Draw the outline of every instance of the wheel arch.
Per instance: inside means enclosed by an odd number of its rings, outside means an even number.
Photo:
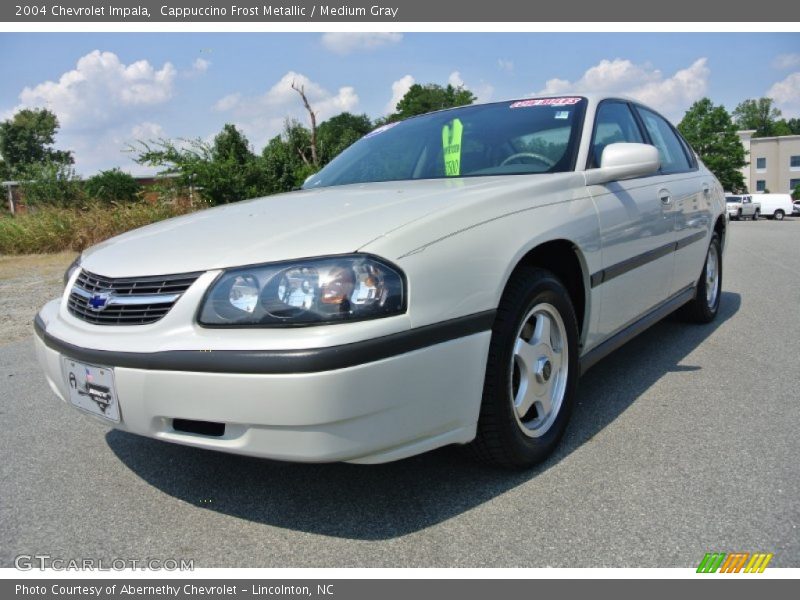
[[[727,231],[727,222],[723,213],[716,220],[713,230],[719,235],[720,239],[720,244],[723,249],[725,248],[726,237]]]
[[[578,320],[579,339],[583,340],[586,328],[589,322],[590,300],[590,275],[584,254],[575,243],[567,239],[559,238],[540,243],[527,251],[517,262],[504,283],[504,291],[515,274],[523,267],[539,267],[550,271],[558,278],[568,291]]]

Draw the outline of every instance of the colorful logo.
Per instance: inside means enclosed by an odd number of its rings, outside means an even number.
[[[737,573],[741,572],[748,573],[763,573],[766,568],[773,557],[773,553],[706,553],[699,565],[696,572],[699,573]]]

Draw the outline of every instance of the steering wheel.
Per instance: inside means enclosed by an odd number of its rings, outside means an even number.
[[[553,167],[556,163],[551,159],[543,155],[531,152],[519,152],[509,156],[501,162],[499,166],[505,166],[514,160],[525,157],[532,158],[541,162],[542,162],[549,167]]]

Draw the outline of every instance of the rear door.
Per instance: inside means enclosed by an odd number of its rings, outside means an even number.
[[[649,176],[587,187],[596,205],[600,221],[603,270],[592,275],[592,286],[599,289],[601,302],[598,332],[602,338],[612,335],[660,303],[669,295],[672,285],[675,237],[674,210],[665,175]],[[603,149],[608,145],[617,142],[649,143],[628,101],[604,100],[597,108],[587,169],[599,167]]]
[[[675,294],[697,283],[703,267],[708,245],[708,235],[712,222],[712,187],[714,181],[708,172],[700,170],[697,160],[686,143],[668,121],[658,114],[641,106],[635,106],[650,143],[658,149],[661,161],[661,188],[668,194],[667,207],[674,215],[675,241],[674,272],[669,295]]]

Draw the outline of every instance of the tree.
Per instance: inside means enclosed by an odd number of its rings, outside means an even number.
[[[47,163],[64,164],[72,164],[74,160],[70,151],[57,150],[52,148],[59,125],[56,115],[47,109],[22,109],[13,115],[13,117],[0,123],[0,151],[7,176],[17,177],[31,165]]]
[[[424,85],[413,84],[396,106],[396,112],[389,116],[385,122],[390,122],[404,119],[413,116],[437,110],[472,104],[477,98],[472,92],[460,86],[456,88],[450,84],[445,87],[433,83]]]
[[[788,131],[788,135],[800,135],[800,118],[792,118],[785,121],[786,127]]]
[[[213,161],[231,162],[240,165],[244,165],[254,157],[254,155],[250,148],[247,138],[233,124],[225,124],[222,131],[215,136],[213,146],[211,152]]]
[[[19,168],[18,175],[20,182],[20,190],[26,206],[39,206],[43,205],[65,207],[73,205],[83,198],[82,182],[71,165],[59,162],[45,160],[45,161],[29,164]]]
[[[740,103],[733,111],[733,116],[736,126],[740,129],[756,130],[753,137],[767,137],[781,134],[776,131],[777,123],[781,116],[781,112],[778,108],[774,106],[774,101],[770,98],[763,97],[758,99],[748,99]]]
[[[319,125],[318,131],[319,159],[321,165],[325,165],[345,149],[373,129],[372,122],[366,114],[356,115],[346,112],[331,118]]]
[[[735,192],[744,190],[744,179],[741,170],[747,163],[743,146],[737,134],[737,130],[729,114],[722,105],[716,106],[707,98],[703,98],[692,105],[685,114],[683,119],[678,126],[679,130],[707,166],[719,180],[725,190]]]
[[[115,167],[114,169],[102,171],[91,177],[84,183],[84,190],[89,198],[106,202],[130,202],[136,200],[140,187],[135,178]]]
[[[199,139],[191,140],[180,140],[177,144],[170,140],[140,141],[130,149],[135,155],[134,160],[139,164],[161,169],[160,174],[177,176],[177,183],[184,188],[197,189],[203,199],[213,205],[228,203],[259,196],[269,192],[268,176],[258,158],[252,152],[246,137],[231,124],[226,124],[211,145]]]
[[[295,82],[292,82],[291,87],[300,95],[305,108],[309,114],[311,127],[308,144],[310,152],[310,160],[306,159],[304,153],[302,155],[307,164],[317,169],[320,165],[319,160],[317,138],[317,132],[316,113],[312,110],[304,90],[304,86],[296,86]]]

